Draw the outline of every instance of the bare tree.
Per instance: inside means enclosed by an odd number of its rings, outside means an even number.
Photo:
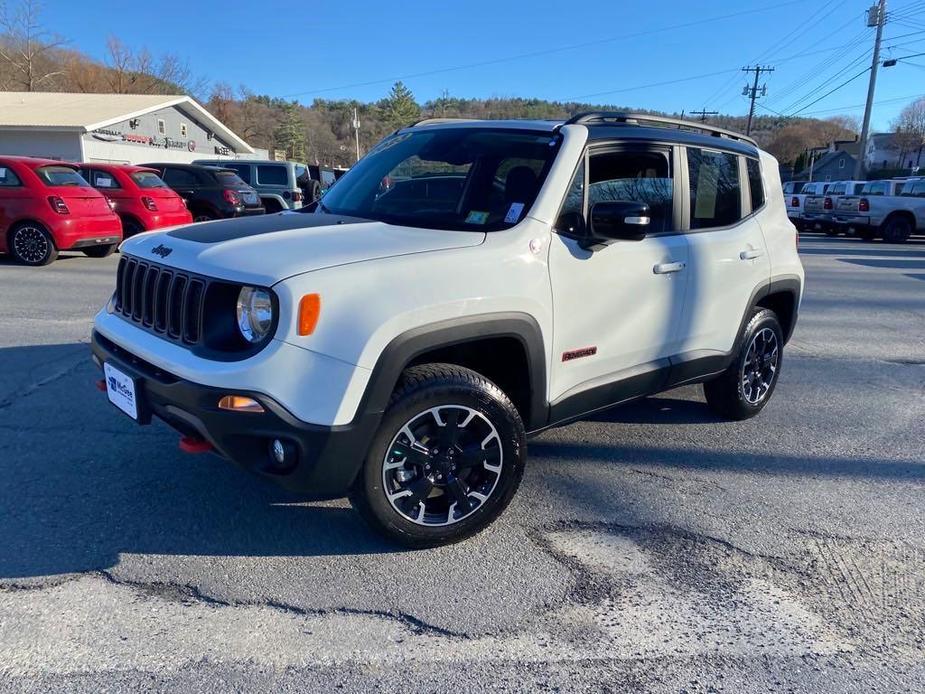
[[[12,9],[6,2],[0,4],[0,33],[4,34],[0,47],[0,63],[8,66],[11,74],[9,86],[27,91],[34,91],[52,82],[54,78],[62,74],[53,58],[54,51],[66,43],[63,38],[44,29],[41,23],[42,6],[38,0],[23,0],[18,6]]]
[[[925,147],[925,98],[921,98],[906,106],[901,112],[893,124],[896,135],[897,144],[902,152],[917,152],[916,159],[916,167],[921,165],[923,147]]]

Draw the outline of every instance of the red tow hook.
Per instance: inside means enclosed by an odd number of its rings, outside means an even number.
[[[211,444],[206,440],[189,436],[184,436],[180,438],[179,445],[180,450],[186,453],[193,454],[210,452],[213,448]]]
[[[98,379],[95,384],[98,390],[102,392],[106,392],[107,391],[107,387],[106,382],[104,379]]]

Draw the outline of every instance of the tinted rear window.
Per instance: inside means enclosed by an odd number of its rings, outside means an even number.
[[[69,167],[61,166],[45,166],[37,169],[36,172],[41,179],[48,185],[55,186],[89,187],[89,183],[75,170]]]
[[[154,172],[138,171],[131,174],[131,177],[138,186],[142,188],[160,188],[167,187],[165,182]]]
[[[288,184],[288,174],[285,166],[277,165],[257,165],[257,183],[263,185],[278,185],[283,186]]]
[[[765,202],[765,198],[760,167],[758,160],[748,158],[746,161],[749,187],[751,195],[752,206],[752,210],[756,210],[763,206]]]
[[[0,165],[0,187],[12,187],[21,185],[19,178],[16,175],[10,168]]]
[[[244,186],[248,185],[235,173],[230,171],[219,171],[215,173],[217,181],[221,184],[227,186]]]
[[[221,164],[224,166],[235,171],[242,180],[247,183],[251,183],[251,167],[248,165],[242,165],[232,164]]]

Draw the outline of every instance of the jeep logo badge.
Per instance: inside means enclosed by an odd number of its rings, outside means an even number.
[[[152,249],[151,248],[151,253],[160,257],[165,258],[172,253],[173,249],[165,246],[162,244],[160,244]]]

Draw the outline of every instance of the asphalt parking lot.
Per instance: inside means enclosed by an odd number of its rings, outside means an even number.
[[[162,424],[139,429],[96,391],[87,342],[93,313],[109,298],[117,260],[68,256],[46,269],[0,265],[0,690],[330,690],[477,691],[481,690],[698,691],[908,691],[925,688],[925,241],[896,246],[805,235],[800,248],[807,273],[806,297],[776,395],[761,417],[741,424],[717,421],[703,403],[699,387],[684,388],[544,434],[532,441],[525,482],[507,514],[484,534],[456,546],[418,552],[398,551],[373,536],[344,502],[306,503],[211,456],[181,454],[176,435]]]

